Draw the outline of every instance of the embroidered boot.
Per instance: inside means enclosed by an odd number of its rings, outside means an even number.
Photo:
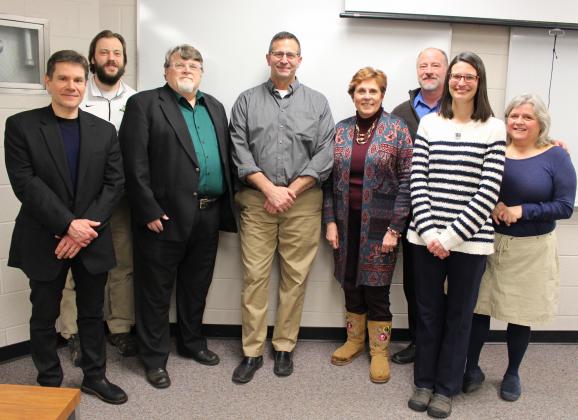
[[[384,383],[390,380],[390,372],[388,360],[388,348],[390,340],[392,323],[389,321],[376,321],[368,320],[368,331],[370,346],[371,363],[370,368],[370,380],[375,383]]]
[[[353,359],[363,352],[365,348],[366,318],[366,314],[359,314],[347,312],[346,315],[347,341],[332,354],[331,363],[339,366],[351,363]]]

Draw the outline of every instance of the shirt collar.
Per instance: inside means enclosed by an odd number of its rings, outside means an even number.
[[[169,87],[174,94],[177,100],[177,102],[182,103],[182,101],[183,101],[190,105],[189,101],[183,96],[178,92],[174,90],[169,86]],[[197,104],[204,101],[204,97],[203,93],[199,90],[198,89],[195,95],[196,100]]]
[[[290,95],[298,89],[300,85],[300,83],[296,77],[294,81],[289,85],[288,94],[289,95]],[[269,91],[273,94],[274,94],[276,90],[278,90],[273,83],[271,79],[270,78],[267,82],[267,87]]]
[[[427,104],[424,100],[420,90],[415,97],[413,104],[415,109],[419,106],[425,107],[432,111],[437,110],[435,109],[439,108],[440,102],[442,100],[438,100],[436,104],[432,107]]]
[[[95,79],[96,76],[93,73],[92,77],[89,78],[88,83],[88,88],[92,97],[104,97],[101,91],[96,84]],[[126,89],[126,85],[124,83],[121,78],[120,82],[120,86],[114,97],[116,97],[120,96],[124,93]]]

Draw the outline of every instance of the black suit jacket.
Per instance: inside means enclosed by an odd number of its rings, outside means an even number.
[[[57,259],[54,252],[60,240],[54,237],[64,235],[72,219],[83,218],[102,222],[97,230],[100,235],[78,254],[88,272],[95,274],[107,271],[116,265],[110,229],[107,223],[124,190],[124,177],[120,150],[114,125],[79,109],[80,137],[80,146],[78,167],[77,190],[73,191],[63,143],[57,121],[52,108],[48,107],[15,114],[6,120],[5,145],[5,158],[8,175],[15,194],[22,204],[15,223],[9,255],[8,265],[22,269],[29,278],[41,281],[53,280],[61,270],[65,261]]]
[[[169,85],[135,94],[128,100],[119,135],[124,160],[128,195],[137,229],[146,229],[146,224],[166,214],[170,220],[163,222],[164,230],[156,237],[160,239],[183,241],[188,239],[198,207],[199,166],[190,134],[177,102],[176,96]],[[230,138],[225,110],[222,104],[213,97],[203,92],[204,100],[215,129],[217,136],[226,190],[221,200],[220,230],[236,232],[236,221],[234,216],[233,195],[230,166]]]

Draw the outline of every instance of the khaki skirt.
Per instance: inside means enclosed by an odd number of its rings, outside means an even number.
[[[559,301],[559,263],[557,251],[556,233],[552,232],[544,235],[528,237],[515,237],[499,234],[495,234],[495,253],[488,257],[487,266],[481,282],[475,313],[488,315],[496,319],[510,323],[527,326],[532,326],[547,323],[556,315]]]

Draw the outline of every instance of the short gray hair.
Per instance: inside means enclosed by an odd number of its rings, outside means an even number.
[[[551,123],[551,119],[548,111],[544,103],[540,98],[540,97],[534,94],[523,94],[515,97],[510,101],[505,110],[505,118],[507,119],[514,108],[516,108],[525,104],[529,104],[533,106],[533,111],[540,126],[540,131],[536,143],[537,146],[542,146],[552,144],[552,142],[549,137],[549,131]],[[510,144],[511,140],[507,135],[507,143]]]
[[[273,45],[276,41],[287,39],[292,40],[293,40],[297,43],[298,47],[297,55],[301,55],[301,47],[300,42],[297,37],[293,34],[289,32],[285,31],[281,31],[274,35],[270,42],[269,49],[269,53],[274,52],[272,51]]]
[[[449,61],[446,52],[439,48],[435,47],[428,47],[421,51],[420,52],[417,57],[416,62],[417,64],[422,54],[429,50],[433,50],[439,52],[443,57],[445,61],[444,65],[445,63],[446,69],[449,65]]]
[[[203,59],[201,53],[197,49],[190,45],[186,44],[182,44],[174,47],[167,51],[165,57],[164,68],[170,67],[170,59],[173,54],[178,53],[182,59],[187,60],[199,61],[202,65]]]

